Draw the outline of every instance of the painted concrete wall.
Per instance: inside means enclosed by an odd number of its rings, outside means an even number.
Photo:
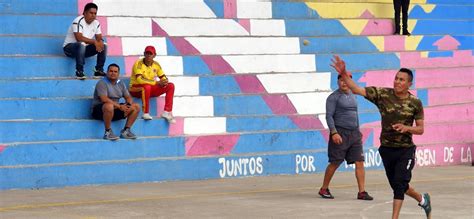
[[[411,92],[420,98],[425,108],[426,134],[413,138],[418,146],[417,166],[459,165],[472,162],[474,139],[474,75],[472,6],[463,1],[411,1],[409,26],[413,36],[393,36],[392,8],[385,0],[376,0],[364,3],[354,0],[343,3],[270,2],[228,0],[218,1],[161,1],[151,4],[147,1],[119,1],[95,0],[99,7],[99,20],[109,47],[107,62],[121,65],[123,79],[127,82],[134,62],[139,59],[145,45],[155,45],[158,54],[157,60],[176,87],[173,112],[178,123],[170,125],[160,118],[150,121],[138,120],[133,129],[140,138],[134,141],[124,140],[113,142],[101,140],[102,123],[90,119],[89,110],[92,93],[97,80],[76,81],[73,77],[74,61],[63,56],[61,47],[68,24],[79,14],[87,1],[71,1],[56,8],[43,8],[44,0],[32,2],[21,0],[0,9],[0,39],[0,106],[4,109],[0,113],[0,189],[56,187],[74,185],[237,177],[254,175],[322,173],[326,165],[328,132],[325,117],[325,99],[336,87],[336,73],[329,67],[332,54],[340,54],[360,86],[392,86],[393,77],[400,67],[413,68],[415,76]],[[379,153],[380,116],[374,105],[358,97],[359,112],[367,168],[382,168]],[[152,98],[151,115],[160,115],[164,105],[164,97]],[[95,61],[94,57],[87,59],[86,71],[89,75]],[[34,24],[39,21],[56,24],[41,29]],[[113,128],[119,130],[124,122],[114,122]],[[342,166],[341,171],[350,171],[354,167]]]

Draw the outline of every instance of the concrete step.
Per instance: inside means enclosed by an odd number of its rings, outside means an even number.
[[[330,64],[334,54],[325,54],[316,55],[306,54],[284,55],[256,55],[192,56],[160,56],[155,59],[161,63],[165,73],[171,75],[199,76],[203,75],[236,73],[238,74],[305,72],[328,72],[332,71]],[[450,50],[446,51],[413,51],[409,52],[361,53],[339,54],[348,64],[348,68],[352,71],[363,71],[397,69],[401,67],[414,68],[438,68],[474,66],[474,61],[471,50]],[[3,72],[0,79],[19,78],[60,77],[74,77],[74,61],[62,55],[48,56],[9,56],[0,56],[0,63],[10,63],[6,65],[0,65],[0,72]],[[136,56],[109,56],[105,65],[116,63],[121,66],[122,75],[129,75],[134,62],[140,57]],[[88,58],[85,63],[86,75],[90,76],[95,62],[95,58]],[[24,61],[31,65],[23,65]],[[21,69],[16,67],[22,65]],[[39,70],[37,66],[42,66]]]
[[[17,167],[27,165],[54,165],[93,162],[103,162],[126,161],[141,159],[185,159],[190,157],[211,156],[221,156],[266,153],[276,153],[292,151],[317,150],[324,150],[327,146],[326,139],[320,131],[293,130],[289,131],[258,132],[238,134],[234,133],[215,135],[164,137],[141,137],[135,140],[125,140],[111,141],[99,139],[85,139],[70,141],[27,142],[2,145],[1,162],[0,168],[11,167]]]

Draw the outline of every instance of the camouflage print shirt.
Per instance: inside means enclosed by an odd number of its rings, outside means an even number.
[[[398,98],[394,93],[394,89],[390,88],[366,87],[366,96],[365,98],[375,104],[378,108],[381,115],[382,121],[381,120],[382,129],[380,137],[381,146],[390,147],[410,147],[414,146],[412,139],[412,134],[408,132],[404,133],[398,132],[392,128],[392,124],[401,123],[407,126],[413,126],[414,121],[417,120],[424,119],[424,115],[422,103],[418,98],[411,94],[409,94],[408,98],[402,99]]]

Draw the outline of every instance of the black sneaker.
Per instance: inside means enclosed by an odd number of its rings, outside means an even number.
[[[362,192],[359,192],[357,196],[357,199],[362,200],[373,200],[373,197],[369,195],[366,191]]]
[[[76,79],[83,80],[87,79],[86,78],[86,76],[85,76],[83,71],[77,71],[77,69],[75,75],[76,73]]]
[[[318,194],[323,198],[328,199],[334,199],[334,195],[333,197],[332,195],[329,190],[330,189],[325,189],[321,188]]]
[[[408,36],[412,35],[411,34],[408,30],[403,30],[403,33],[401,34]]]
[[[417,204],[421,207],[422,207],[425,212],[427,219],[431,219],[431,209],[432,211],[431,204],[430,195],[428,193],[424,193],[423,196],[423,197],[425,201],[424,205]]]
[[[106,73],[103,72],[103,70],[96,70],[94,67],[94,78],[97,78],[106,76]]]

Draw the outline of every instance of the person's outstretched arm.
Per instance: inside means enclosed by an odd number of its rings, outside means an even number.
[[[333,60],[332,58],[332,62],[331,66],[336,70],[344,81],[354,94],[357,94],[365,97],[366,96],[366,92],[365,88],[361,87],[358,86],[352,79],[346,69],[345,63],[339,56],[335,55]]]

